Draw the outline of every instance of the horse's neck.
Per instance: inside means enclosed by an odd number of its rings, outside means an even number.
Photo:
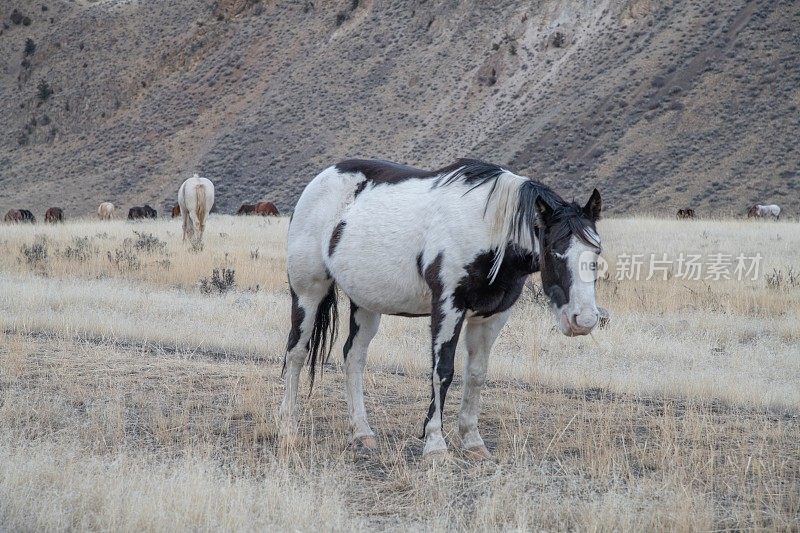
[[[530,180],[507,172],[497,178],[493,188],[487,188],[486,219],[490,221],[491,227],[490,231],[492,248],[497,250],[489,278],[493,281],[497,274],[504,257],[506,248],[509,243],[515,245],[520,249],[538,256],[538,240],[534,234],[532,221],[526,219],[531,217],[531,212],[522,212],[525,206],[521,200],[522,187]]]

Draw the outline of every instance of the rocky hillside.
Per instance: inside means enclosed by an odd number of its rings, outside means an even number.
[[[6,0],[0,7],[0,210],[22,205],[42,213],[47,205],[62,205],[72,216],[92,212],[103,199],[126,206],[147,201],[161,209],[175,197],[179,183],[195,171],[217,182],[219,209],[228,212],[244,200],[271,199],[288,211],[308,181],[323,167],[344,157],[381,157],[424,167],[441,166],[460,156],[478,156],[547,182],[568,197],[586,198],[594,185],[601,189],[608,211],[671,213],[679,207],[692,206],[702,215],[741,213],[753,202],[776,202],[795,217],[800,211],[800,2],[772,0],[591,1],[559,0],[512,1],[242,0],[146,2],[142,0]]]

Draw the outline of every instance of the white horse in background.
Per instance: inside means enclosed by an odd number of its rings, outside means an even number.
[[[114,217],[115,209],[115,205],[110,202],[104,202],[99,205],[98,210],[98,218],[102,220],[109,220]]]
[[[764,205],[756,204],[749,209],[748,214],[748,218],[754,217],[761,218],[773,217],[775,220],[779,220],[781,209],[778,205],[772,204],[768,205]]]
[[[197,243],[201,242],[205,226],[205,219],[214,204],[214,185],[209,179],[200,177],[197,173],[194,176],[186,180],[181,186],[178,193],[178,200],[183,222],[183,240],[192,239]]]

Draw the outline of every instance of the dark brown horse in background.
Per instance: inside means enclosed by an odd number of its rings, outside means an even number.
[[[176,218],[181,216],[181,212],[180,207],[177,203],[172,207],[171,212],[171,218]]]
[[[255,214],[255,204],[242,204],[241,206],[236,213],[236,215],[250,215]]]
[[[239,215],[277,216],[279,216],[279,212],[272,202],[261,201],[254,204],[242,204],[236,214]]]
[[[32,212],[26,209],[10,209],[6,214],[4,218],[5,222],[19,223],[26,222],[31,223],[35,223],[36,220]]]
[[[134,207],[130,208],[128,215],[128,219],[131,220],[149,218],[157,219],[157,211],[151,207],[146,203],[143,207]]]
[[[46,211],[45,216],[45,223],[55,223],[64,221],[64,217],[63,210],[58,207],[51,207]]]
[[[255,206],[255,214],[261,216],[279,216],[279,212],[275,206],[272,202],[258,202]]]
[[[688,208],[684,209],[679,209],[677,212],[677,218],[680,219],[692,219],[696,218],[696,214],[694,210],[695,209]]]

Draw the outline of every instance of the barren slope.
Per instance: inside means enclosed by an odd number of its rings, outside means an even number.
[[[124,206],[148,201],[160,208],[172,201],[180,181],[196,170],[218,183],[218,206],[225,212],[245,200],[273,198],[282,210],[290,209],[305,184],[319,169],[344,156],[381,157],[427,167],[441,166],[464,154],[483,157],[552,184],[566,196],[586,196],[593,186],[600,187],[611,212],[669,212],[688,204],[705,214],[741,213],[754,201],[779,203],[791,214],[800,211],[800,149],[795,137],[800,125],[800,5],[797,1],[575,2],[562,0],[479,2],[372,1],[284,2],[242,0],[150,2],[10,1],[0,11],[0,125],[0,209],[25,205],[40,215],[49,204],[64,205],[72,216],[92,211],[99,201],[109,199]],[[41,79],[55,91],[44,102],[36,95]],[[26,38],[36,49],[25,57]],[[31,24],[11,15],[16,8]]]

